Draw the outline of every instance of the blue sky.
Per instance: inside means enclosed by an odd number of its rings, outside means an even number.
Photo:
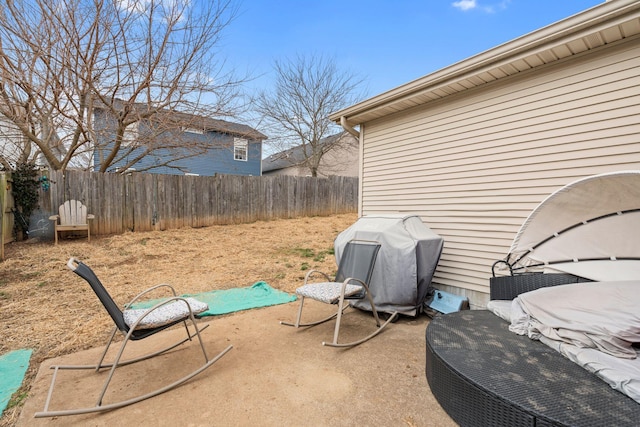
[[[364,80],[362,88],[368,98],[379,94],[602,3],[603,0],[319,0],[244,0],[239,4],[239,14],[224,32],[221,50],[229,65],[241,72],[249,72],[257,78],[248,85],[248,91],[267,89],[273,81],[273,61],[293,57],[297,54],[319,54],[333,58],[341,71],[357,74]]]

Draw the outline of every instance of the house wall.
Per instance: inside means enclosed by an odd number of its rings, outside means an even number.
[[[262,171],[263,176],[304,176],[308,175],[308,169],[295,166],[288,167],[267,171]]]
[[[359,149],[358,140],[349,136],[345,137],[349,139],[349,143],[343,146],[339,146],[326,153],[321,160],[318,176],[325,177],[332,175],[339,176],[344,176],[359,177],[359,168],[358,164],[359,158]]]
[[[396,212],[419,214],[425,223],[445,239],[444,250],[433,281],[437,288],[470,297],[471,307],[483,307],[487,302],[492,262],[505,257],[517,231],[532,209],[552,192],[576,179],[594,174],[619,170],[640,169],[640,38],[635,38],[507,78],[401,113],[361,124],[363,151],[361,213],[365,215]]]
[[[205,176],[213,176],[217,174],[227,174],[251,176],[261,176],[262,141],[248,140],[248,157],[247,161],[234,160],[234,136],[212,131],[201,134],[181,132],[173,137],[183,142],[185,146],[189,146],[191,142],[196,142],[201,145],[206,141],[211,147],[202,154],[170,162],[174,167],[161,166],[153,167],[155,165],[164,164],[169,159],[183,156],[188,150],[156,150],[139,161],[131,168],[139,170],[151,167],[147,172],[160,174],[181,175],[187,173]],[[97,110],[94,114],[95,128],[101,130],[98,134],[98,144],[108,149],[112,146],[115,133],[115,125],[108,117],[103,110]],[[125,159],[114,162],[109,170],[114,170],[125,166],[132,159],[136,158],[142,149],[132,151]],[[108,151],[99,150],[93,155],[94,167],[98,171],[104,156],[108,155]],[[146,133],[144,122],[141,122],[138,132],[142,134]],[[171,135],[165,134],[161,138],[171,138]],[[176,166],[182,168],[177,170]]]
[[[234,160],[233,136],[208,132],[207,137],[211,142],[211,148],[199,155],[173,162],[172,164],[181,166],[182,170],[164,166],[153,168],[147,172],[152,173],[179,175],[187,173],[203,176],[213,176],[217,174],[225,174],[255,176],[260,176],[261,143],[249,141],[247,161]],[[161,162],[164,156],[172,156],[168,150],[162,150],[145,157],[133,167],[138,169],[152,165],[156,161]]]
[[[189,165],[191,172],[199,175],[208,176],[219,174],[227,174],[251,176],[261,176],[261,171],[262,143],[249,140],[248,147],[248,157],[247,161],[235,160],[233,150],[233,137],[226,135],[228,139],[228,146],[209,150],[205,155],[196,157],[189,159]]]
[[[342,176],[359,177],[359,140],[347,134],[343,137],[347,143],[334,146],[331,150],[324,154],[319,164],[318,173],[318,177]],[[267,171],[263,171],[263,175],[280,176],[278,175],[301,176],[309,176],[310,172],[308,167],[293,165]]]
[[[0,155],[10,163],[15,163],[20,157],[22,153],[25,137],[17,126],[3,115],[0,113]],[[33,147],[33,148],[35,152],[35,147]]]

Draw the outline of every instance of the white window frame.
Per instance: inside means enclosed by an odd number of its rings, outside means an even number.
[[[125,128],[122,138],[122,146],[129,146],[134,145],[137,143],[139,135],[139,122],[135,122],[130,124]]]
[[[234,160],[239,161],[248,161],[248,139],[234,137]]]

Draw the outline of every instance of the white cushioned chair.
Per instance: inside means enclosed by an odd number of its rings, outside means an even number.
[[[317,325],[336,318],[333,341],[329,342],[322,342],[323,345],[338,347],[350,347],[366,341],[380,333],[390,322],[394,321],[398,314],[397,312],[391,313],[385,323],[381,323],[368,285],[374,270],[376,258],[381,246],[378,242],[374,242],[359,240],[352,240],[345,245],[344,250],[339,262],[338,269],[335,279],[331,280],[327,274],[316,270],[311,270],[306,274],[303,285],[296,290],[296,295],[301,299],[295,323],[279,322],[284,325],[297,327]],[[361,339],[345,343],[338,343],[341,321],[344,310],[350,306],[349,300],[362,299],[366,297],[371,306],[374,320],[377,328],[371,333]],[[305,297],[321,302],[338,306],[336,312],[327,317],[317,321],[302,323],[301,319]],[[320,274],[327,281],[317,282],[311,282],[311,277],[316,274]]]

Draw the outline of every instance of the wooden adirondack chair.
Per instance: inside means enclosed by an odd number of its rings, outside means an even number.
[[[95,218],[93,214],[87,214],[87,207],[79,201],[73,200],[67,200],[59,208],[59,214],[48,217],[50,220],[55,221],[55,244],[58,245],[58,233],[61,231],[69,231],[86,230],[87,232],[88,241],[90,242],[90,227],[88,221]]]

